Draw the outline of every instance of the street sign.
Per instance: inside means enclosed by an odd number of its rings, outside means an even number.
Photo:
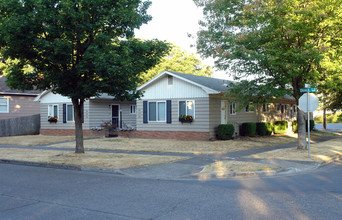
[[[317,92],[317,88],[301,88],[300,91],[301,92],[305,93],[303,92],[309,92],[314,93],[312,92]]]
[[[299,98],[299,107],[302,111],[307,112],[312,112],[317,109],[319,105],[319,101],[316,95],[310,93],[306,93]],[[308,96],[308,94],[309,94],[309,97]],[[308,105],[309,103],[309,107]]]

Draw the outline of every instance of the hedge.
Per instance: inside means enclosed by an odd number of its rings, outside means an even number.
[[[274,124],[274,133],[277,134],[286,134],[288,126],[288,125],[287,121],[276,121]]]
[[[256,132],[256,123],[254,122],[250,122],[248,123],[242,123],[241,128],[241,135],[244,136],[255,136]]]
[[[234,126],[231,124],[220,124],[218,127],[218,135],[219,139],[224,140],[228,140],[232,138],[234,133]]]
[[[298,125],[296,120],[294,121],[293,121],[292,125],[292,129],[294,133],[297,133],[298,131]],[[310,131],[312,131],[315,125],[315,124],[314,120],[310,120]],[[305,120],[305,127],[307,133],[307,120]]]
[[[256,133],[261,136],[270,135],[273,133],[274,127],[273,123],[263,122],[257,122],[256,125]]]

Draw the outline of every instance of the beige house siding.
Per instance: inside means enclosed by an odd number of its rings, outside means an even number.
[[[132,105],[136,105],[136,101],[128,102],[129,101],[124,102],[120,102],[112,100],[107,99],[97,99],[93,100],[90,100],[89,105],[89,121],[90,129],[95,127],[99,127],[103,122],[112,120],[112,105],[119,105],[120,107],[121,112],[120,119],[122,123],[124,129],[126,124],[127,127],[131,127],[135,128],[136,126],[136,115],[130,113],[130,106]]]
[[[9,99],[9,112],[7,113],[0,113],[0,119],[5,119],[34,115],[39,114],[39,102],[34,102],[35,97],[37,96],[32,96],[12,95],[1,95],[0,97],[4,97]]]
[[[171,114],[172,121],[171,125],[165,122],[153,122],[143,123],[143,101],[147,101],[151,102],[158,101],[166,101],[166,99],[162,99],[140,100],[137,101],[137,130],[146,131],[188,131],[205,132],[209,132],[209,98],[183,98],[181,99],[171,99],[171,109],[172,115]],[[179,120],[179,101],[186,101],[193,100],[195,101],[195,114],[194,119],[192,123],[181,123]]]
[[[218,125],[221,124],[221,98],[218,96],[210,96],[209,108],[210,116],[209,130],[210,134],[210,138],[216,139],[216,136],[218,128]]]

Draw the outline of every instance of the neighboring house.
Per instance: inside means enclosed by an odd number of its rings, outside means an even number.
[[[34,115],[39,114],[39,103],[33,101],[38,96],[41,91],[34,90],[28,91],[13,90],[9,88],[6,84],[6,78],[3,74],[0,78],[0,119],[18,118],[18,117]]]
[[[168,71],[165,71],[138,88],[139,90],[143,91],[143,97],[137,101],[137,130],[135,136],[140,137],[155,137],[185,139],[198,139],[207,140],[216,138],[217,128],[219,124],[233,123],[237,136],[239,132],[239,125],[244,122],[272,122],[278,120],[283,120],[292,121],[295,116],[296,107],[294,99],[289,97],[278,99],[274,103],[266,104],[262,106],[256,106],[252,103],[241,111],[237,112],[237,103],[230,102],[229,98],[224,96],[228,88],[227,85],[230,81]],[[181,115],[189,115],[193,117],[193,122],[180,121]]]
[[[111,121],[115,127],[126,129],[136,128],[136,106],[135,101],[130,102],[128,101],[123,102],[115,101],[113,96],[103,95],[98,97],[94,97],[84,102],[84,106],[82,118],[83,120],[83,129],[84,135],[97,135],[97,129],[105,122]],[[75,135],[75,127],[73,106],[70,98],[58,94],[54,94],[50,91],[45,91],[35,100],[40,102],[41,128],[40,133],[46,135]],[[48,121],[48,117],[54,117],[57,116],[57,122],[52,122]]]

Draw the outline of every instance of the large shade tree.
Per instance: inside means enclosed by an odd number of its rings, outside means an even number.
[[[126,0],[122,1],[112,0],[7,0],[0,2],[0,46],[3,50],[4,59],[9,58],[14,61],[9,63],[7,79],[10,87],[24,90],[34,88],[42,90],[49,89],[53,92],[71,98],[74,107],[76,138],[76,153],[84,153],[81,114],[83,106],[85,100],[101,93],[107,93],[119,100],[138,98],[140,94],[135,90],[140,78],[140,74],[158,63],[159,59],[165,55],[169,47],[167,43],[155,40],[145,41],[134,39],[134,29],[138,28],[152,18],[145,13],[151,3],[147,1],[137,0]],[[31,71],[25,71],[23,67],[30,67]]]
[[[205,57],[212,57],[216,59],[215,64],[219,69],[231,71],[238,80],[248,76],[252,79],[236,85],[237,95],[245,98],[247,94],[259,96],[258,100],[264,101],[274,96],[278,97],[287,94],[292,95],[297,101],[301,95],[300,88],[304,88],[304,83],[310,83],[314,85],[325,79],[323,73],[329,76],[340,76],[341,59],[337,59],[341,56],[342,28],[342,9],[340,0],[314,0],[310,1],[300,0],[245,0],[241,1],[231,0],[193,0],[197,5],[203,7],[205,19],[201,23],[202,29],[198,34],[197,50]],[[302,111],[297,111],[298,129],[298,148],[306,148],[304,115]]]
[[[213,71],[211,67],[207,65],[203,65],[201,61],[194,54],[186,52],[177,46],[173,45],[170,53],[165,56],[161,59],[160,63],[155,66],[147,71],[142,75],[143,79],[143,83],[144,83],[151,79],[165,70],[178,72],[196,75],[202,76],[211,77],[213,73]]]

